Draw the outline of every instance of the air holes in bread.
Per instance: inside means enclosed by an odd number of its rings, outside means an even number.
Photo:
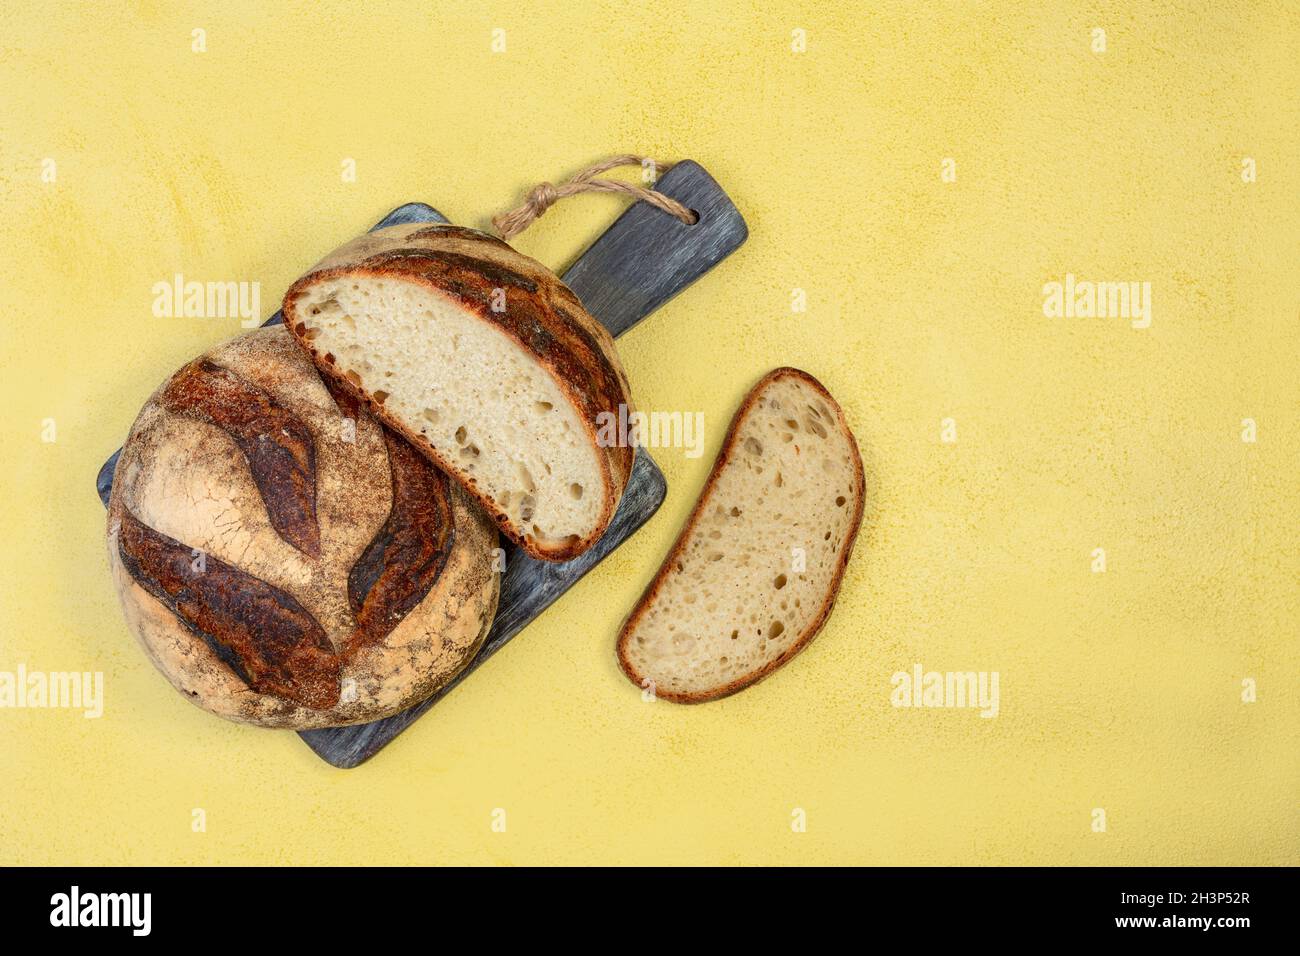
[[[536,483],[529,469],[521,462],[517,462],[517,470],[520,483],[525,491],[529,493],[535,492],[536,488]]]

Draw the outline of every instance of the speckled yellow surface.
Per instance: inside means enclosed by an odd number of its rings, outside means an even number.
[[[1300,338],[1300,17],[1293,4],[950,4],[920,14],[907,5],[817,4],[760,12],[755,4],[627,5],[381,5],[370,17],[315,4],[73,5],[9,4],[0,49],[0,277],[4,470],[0,476],[0,669],[103,671],[106,712],[96,721],[65,710],[0,709],[0,862],[153,863],[1296,863],[1300,848],[1300,588],[1297,361]],[[423,198],[467,225],[517,201],[526,186],[623,150],[700,160],[733,195],[752,228],[743,250],[620,343],[641,406],[705,411],[705,457],[657,450],[671,494],[650,525],[386,752],[358,771],[331,770],[290,734],[237,728],[187,705],[148,664],[121,623],[107,574],[94,473],[157,382],[195,352],[238,331],[234,320],[153,317],[151,286],[170,277],[259,282],[266,313],[301,269],[399,202]],[[811,370],[844,403],[868,465],[867,519],[834,616],[809,650],[762,686],[697,709],[643,701],[614,665],[614,633],[690,509],[736,401],[765,370],[783,363]],[[891,675],[914,666],[1000,673],[1000,713],[891,707]],[[1151,282],[1152,320],[1045,317],[1043,286],[1065,278]],[[622,207],[604,195],[568,200],[517,241],[521,250],[562,268]],[[792,289],[806,290],[807,312],[791,312]]]

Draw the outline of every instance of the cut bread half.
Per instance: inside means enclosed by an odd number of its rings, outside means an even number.
[[[610,335],[551,272],[492,236],[454,226],[419,224],[386,228],[360,238],[336,251],[290,288],[282,306],[286,324],[325,374],[365,402],[371,410],[474,495],[506,534],[534,558],[567,561],[589,548],[609,525],[630,473],[634,451],[628,442],[600,442],[603,423],[617,420],[620,404],[631,410],[630,392]]]
[[[815,378],[794,368],[778,368],[764,377],[746,397],[733,420],[703,492],[681,534],[620,632],[616,650],[621,668],[634,683],[664,699],[688,704],[728,696],[763,679],[805,647],[827,621],[857,535],[864,507],[864,478],[860,455],[841,408]]]

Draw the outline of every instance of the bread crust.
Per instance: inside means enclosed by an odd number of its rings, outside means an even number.
[[[202,409],[186,409],[168,389],[180,376],[174,376],[147,401],[129,435],[118,463],[109,502],[107,537],[110,567],[128,625],[152,662],[186,698],[207,711],[240,723],[300,730],[365,722],[392,715],[431,695],[458,674],[480,648],[494,617],[499,595],[495,528],[468,497],[357,407],[343,408],[285,329],[274,327],[252,331],[216,348],[182,371],[208,364],[233,373],[251,390],[263,390],[277,406],[260,433],[243,444]],[[287,534],[265,507],[271,489],[259,487],[249,455],[278,436],[295,451],[305,433],[310,450],[313,537]],[[243,667],[237,652],[270,654],[272,671],[283,660],[291,671],[295,653],[276,646],[286,629],[260,614],[257,601],[281,622],[309,621],[316,670],[307,672],[304,692]],[[172,586],[170,599],[161,579],[192,551],[210,562],[202,574]],[[125,526],[149,528],[155,547],[171,547],[171,560],[133,550],[122,540]],[[215,609],[243,635],[204,634],[205,593],[229,606]],[[403,475],[424,479],[409,491],[402,486]],[[403,453],[419,473],[401,470]],[[140,566],[151,559],[154,574]]]
[[[731,463],[736,453],[739,427],[767,386],[784,377],[796,378],[814,389],[836,413],[838,425],[849,439],[855,474],[854,512],[849,533],[820,608],[808,625],[784,652],[753,674],[744,676],[710,691],[680,693],[655,689],[656,698],[678,703],[703,703],[727,697],[759,682],[789,661],[814,639],[830,615],[860,528],[865,502],[865,478],[860,452],[840,405],[823,385],[809,373],[793,367],[777,367],[761,378],[748,393],[733,417],[715,462],[696,503],[668,553],[621,628],[616,644],[616,656],[621,669],[633,684],[641,688],[647,676],[639,672],[627,653],[627,645],[638,623],[657,598],[665,580],[682,555],[685,546],[711,499],[714,487],[720,475]]]
[[[390,227],[361,236],[330,254],[290,287],[282,304],[286,324],[323,374],[365,404],[370,412],[404,437],[473,496],[506,535],[532,557],[549,561],[569,561],[589,549],[608,528],[630,476],[636,450],[629,443],[603,444],[598,437],[597,417],[605,412],[618,418],[620,404],[633,411],[630,386],[607,329],[587,313],[578,299],[550,270],[495,237],[468,228],[441,224],[414,224]],[[457,460],[436,450],[427,436],[403,422],[365,390],[347,378],[328,353],[323,353],[303,334],[307,331],[297,304],[311,285],[348,276],[403,279],[453,302],[516,343],[544,369],[577,410],[589,443],[598,450],[602,482],[600,514],[592,532],[584,536],[552,540],[541,539],[520,527],[489,495],[479,490]],[[511,286],[517,304],[505,312],[494,312],[475,286],[475,278],[494,285]]]

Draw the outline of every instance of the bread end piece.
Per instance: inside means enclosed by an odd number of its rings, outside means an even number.
[[[586,312],[575,295],[544,267],[491,236],[455,226],[419,224],[386,228],[359,238],[331,254],[291,287],[282,306],[286,325],[323,374],[353,395],[477,499],[503,532],[532,557],[555,562],[575,558],[596,542],[610,524],[630,475],[635,450],[627,444],[603,441],[603,421],[618,421],[621,406],[631,412],[631,392],[608,331]]]
[[[729,696],[764,679],[809,644],[829,617],[860,527],[865,501],[865,481],[860,453],[840,407],[821,383],[804,371],[784,366],[768,373],[751,390],[736,413],[700,497],[673,547],[619,632],[616,651],[620,667],[634,684],[674,703],[701,703]]]

